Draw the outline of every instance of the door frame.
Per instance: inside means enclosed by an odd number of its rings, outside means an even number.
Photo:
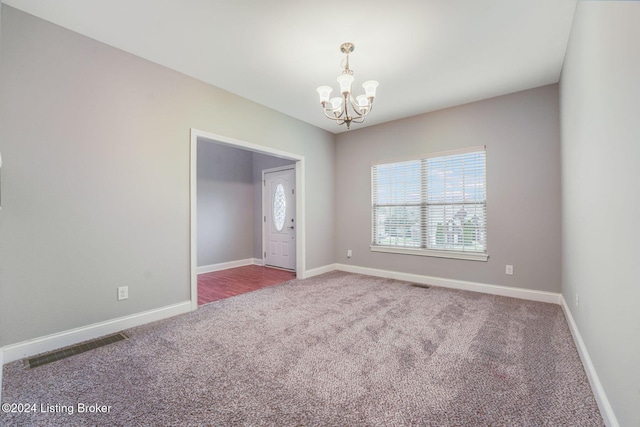
[[[266,215],[265,204],[266,186],[263,184],[266,182],[265,173],[270,173],[294,169],[294,176],[295,174],[295,164],[291,165],[288,165],[272,168],[262,170],[262,196],[261,200],[262,208],[262,216],[264,219]],[[262,240],[262,252],[263,256],[262,259],[263,265],[266,265],[264,255],[267,250],[266,238],[267,232],[267,228],[265,222],[261,221],[262,226],[261,230]],[[296,200],[295,213],[296,221],[294,224],[297,230],[298,226],[297,197],[298,198],[297,181],[294,181],[294,193]],[[296,273],[297,271],[297,255],[298,257],[297,248],[298,244],[297,239],[297,232],[295,241],[296,249]],[[294,179],[297,180],[297,175]]]
[[[189,181],[190,195],[189,199],[190,219],[189,227],[190,231],[190,287],[191,309],[195,311],[198,307],[197,300],[197,169],[197,148],[199,143],[216,143],[294,161],[292,166],[295,170],[296,190],[296,217],[297,224],[295,233],[296,239],[296,277],[304,280],[306,268],[305,213],[305,180],[305,158],[301,155],[216,134],[191,128],[190,133],[190,177]]]

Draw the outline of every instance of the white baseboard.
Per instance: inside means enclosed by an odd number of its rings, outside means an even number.
[[[560,304],[560,294],[558,293],[517,288],[473,282],[443,278],[406,273],[342,264],[336,264],[336,269],[342,271],[406,281],[417,283],[456,289],[465,290],[489,294],[529,300],[556,304]]]
[[[227,262],[197,267],[197,274],[201,274],[206,273],[218,271],[255,264],[262,265],[262,261],[258,259],[259,263],[255,263],[257,259],[249,258],[250,259],[245,259]]]
[[[253,259],[253,265],[263,266],[264,264],[263,260],[262,259],[254,258]]]
[[[609,427],[619,427],[619,424],[603,388],[589,354],[566,301],[561,294],[561,305],[564,313],[575,344],[584,367],[590,384],[599,408],[601,414],[605,423]]]
[[[77,328],[18,343],[5,346],[0,349],[0,354],[3,354],[3,362],[6,363],[65,347],[130,328],[191,311],[191,301],[186,301],[181,303],[122,317]]]
[[[336,268],[337,264],[330,264],[328,265],[316,268],[310,270],[306,270],[304,277],[308,278],[333,271],[334,271],[338,268]]]

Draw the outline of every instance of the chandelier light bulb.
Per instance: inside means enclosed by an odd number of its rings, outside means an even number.
[[[324,103],[328,101],[331,93],[333,89],[331,87],[327,86],[321,86],[317,88],[317,92],[319,93],[321,103]]]
[[[340,86],[340,90],[342,94],[346,94],[351,93],[351,85],[354,80],[354,76],[347,74],[342,74],[337,78],[337,82],[338,82]]]
[[[365,90],[366,96],[368,98],[375,98],[377,86],[379,85],[378,81],[370,80],[363,83],[362,86]]]
[[[335,114],[339,114],[342,112],[342,108],[343,98],[337,97],[335,97],[330,99],[331,107],[334,113]]]
[[[359,108],[361,113],[364,113],[369,107],[369,98],[365,95],[360,95],[356,98],[356,102]]]

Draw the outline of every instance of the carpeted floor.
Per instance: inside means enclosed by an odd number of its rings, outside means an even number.
[[[26,371],[19,361],[4,366],[3,403],[37,403],[37,413],[0,413],[0,425],[68,426],[85,425],[112,426],[263,425],[288,426],[603,426],[602,421],[560,306],[441,288],[423,289],[404,282],[338,272],[303,280],[297,280],[206,305],[197,311],[126,331],[130,339]],[[108,413],[78,413],[96,404],[109,406]],[[71,408],[73,413],[56,411]]]

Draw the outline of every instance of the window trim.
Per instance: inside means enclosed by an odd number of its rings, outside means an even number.
[[[371,179],[370,181],[371,185],[371,239],[370,252],[391,253],[406,255],[424,256],[475,261],[488,261],[489,255],[485,245],[485,252],[460,251],[443,249],[416,248],[381,245],[374,245],[375,228],[374,219],[375,214],[374,209],[374,166],[402,162],[417,160],[424,160],[432,158],[445,157],[455,155],[459,155],[481,151],[485,151],[485,173],[484,177],[486,186],[487,173],[486,168],[486,146],[482,145],[460,149],[436,152],[414,156],[408,156],[400,158],[372,161],[370,165]],[[487,195],[485,194],[484,202],[486,211]],[[488,225],[484,228],[488,233]]]
[[[391,253],[408,255],[425,256],[443,258],[477,261],[487,261],[489,257],[488,253],[470,252],[462,252],[450,250],[437,250],[422,248],[413,249],[404,247],[398,247],[378,245],[370,245],[371,252]]]

